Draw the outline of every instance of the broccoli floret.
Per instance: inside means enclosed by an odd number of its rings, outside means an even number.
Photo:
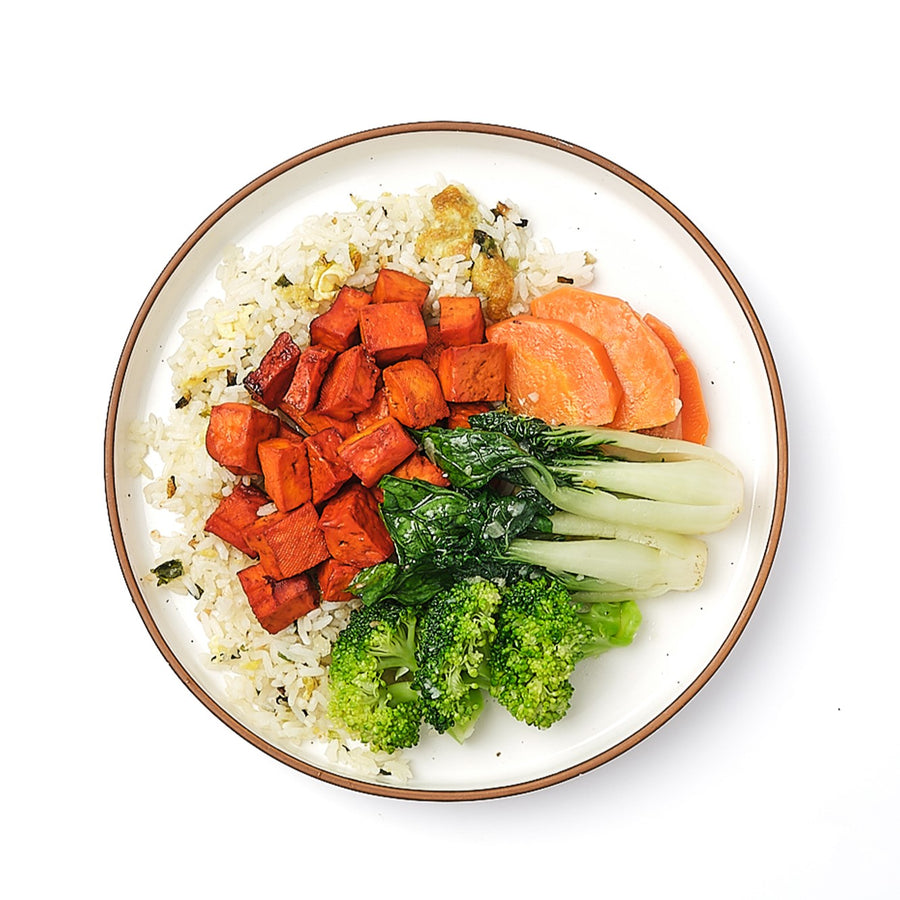
[[[329,714],[353,736],[377,750],[390,751],[418,744],[422,722],[462,742],[469,737],[484,707],[487,692],[520,721],[545,729],[567,714],[573,692],[570,676],[580,660],[631,642],[642,618],[634,601],[577,604],[561,581],[543,577],[520,580],[502,589],[487,579],[466,580],[439,591],[424,605],[412,607],[393,599],[382,599],[355,609],[333,645],[329,677]]]
[[[490,694],[517,719],[540,728],[546,728],[562,718],[568,710],[573,690],[570,677],[591,637],[590,629],[577,614],[567,590],[558,583],[539,578],[534,580],[517,582],[505,591],[496,618],[497,634],[490,653],[491,680]]]
[[[630,643],[640,621],[640,614],[635,603],[601,603],[580,607],[576,605],[567,589],[557,581],[540,578],[520,581],[505,590],[496,617],[497,634],[492,645],[489,661],[491,673],[490,694],[517,719],[539,728],[547,728],[565,716],[569,709],[574,688],[570,679],[577,664],[585,657],[595,655],[613,646]]]
[[[494,615],[500,601],[500,591],[492,582],[485,580],[463,581],[433,597],[420,618],[416,653],[417,667],[412,683],[422,696],[424,720],[440,733],[448,733],[461,743],[471,734],[484,705],[483,691],[491,683],[487,667],[487,655],[495,633]]]
[[[630,600],[623,602],[599,602],[587,603],[576,607],[579,617],[590,629],[591,637],[583,649],[583,657],[596,656],[615,647],[627,646],[632,642],[642,620],[642,615],[636,602]]]
[[[352,736],[370,745],[373,749],[390,751],[418,744],[422,719],[422,701],[410,683],[416,664],[415,652],[417,615],[414,610],[393,602],[383,601],[354,610],[333,646],[329,671],[329,713],[336,722],[342,723]]]

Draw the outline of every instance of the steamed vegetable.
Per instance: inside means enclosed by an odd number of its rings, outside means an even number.
[[[418,744],[422,718],[421,698],[410,683],[415,666],[416,613],[408,608],[387,602],[354,610],[333,646],[329,675],[329,713],[355,737],[376,749],[390,751]]]
[[[531,315],[520,315],[491,325],[486,331],[487,341],[506,347],[506,401],[512,412],[537,417],[552,423],[579,422],[606,424],[613,419],[622,394],[620,383],[604,347],[597,339],[571,324]]]
[[[642,319],[657,335],[663,342],[672,360],[679,378],[679,397],[681,405],[677,418],[680,422],[682,439],[702,444],[706,443],[709,430],[709,420],[699,376],[693,361],[671,328],[665,323],[651,314],[645,314]]]
[[[379,484],[384,494],[382,515],[400,561],[360,584],[363,599],[391,596],[415,605],[433,594],[428,582],[445,583],[448,578],[470,575],[506,580],[551,573],[587,599],[637,599],[661,594],[671,590],[693,590],[701,584],[706,564],[706,546],[701,540],[688,536],[623,529],[617,531],[601,521],[581,517],[559,518],[541,495],[529,487],[510,495],[498,494],[488,488],[458,491],[416,481],[386,478]],[[578,540],[559,540],[554,535],[577,534]],[[582,539],[586,534],[597,534],[597,539]]]
[[[622,396],[614,416],[600,423],[622,430],[637,430],[665,424],[673,420],[678,412],[677,403],[679,391],[678,375],[664,343],[625,300],[569,286],[562,286],[534,299],[531,305],[532,313],[543,318],[565,321],[589,334],[603,345],[621,386]]]
[[[598,604],[582,607],[577,606],[566,589],[558,583],[543,578],[518,582],[505,592],[496,619],[496,634],[490,653],[490,694],[517,719],[540,728],[548,728],[568,712],[574,688],[570,679],[579,661],[631,642],[641,622],[640,612],[634,603]]]
[[[403,582],[414,572],[416,589],[407,602],[418,602],[427,594],[428,573],[443,584],[448,572],[506,579],[550,573],[586,600],[641,599],[674,590],[693,590],[701,584],[707,563],[707,545],[698,535],[723,528],[740,511],[743,491],[740,475],[727,459],[703,446],[599,429],[551,427],[541,421],[497,412],[472,416],[469,429],[424,429],[419,435],[426,454],[443,470],[452,487],[387,477],[381,480],[382,517],[396,549],[397,567],[368,585],[369,597],[388,595],[404,598]]]
[[[461,743],[470,735],[484,706],[483,690],[489,685],[488,655],[496,632],[494,618],[501,596],[497,585],[485,580],[461,581],[437,595],[424,609],[420,616],[416,652],[417,668],[412,683],[422,697],[425,721],[440,733],[448,733]]]
[[[550,426],[540,420],[494,412],[472,417],[469,430],[426,429],[420,434],[427,454],[444,469],[454,487],[467,488],[484,486],[497,477],[532,486],[557,508],[604,522],[684,534],[703,534],[721,530],[735,518],[742,507],[743,485],[740,473],[728,459],[709,448],[690,443],[597,427]]]
[[[514,580],[504,586],[479,578],[458,579],[416,607],[387,597],[356,608],[333,645],[329,679],[329,715],[353,737],[385,752],[419,743],[423,724],[462,743],[471,736],[489,695],[522,723],[545,729],[566,715],[573,695],[572,674],[580,660],[632,642],[642,619],[636,606],[631,602],[579,604],[561,583],[540,577]]]

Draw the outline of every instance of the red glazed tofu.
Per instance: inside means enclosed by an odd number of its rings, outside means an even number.
[[[301,432],[298,424],[291,420],[280,418],[279,421],[279,429],[276,437],[298,437],[302,439],[304,436]]]
[[[446,428],[470,427],[469,418],[474,415],[490,411],[492,407],[490,402],[467,402],[465,403],[448,403],[449,411],[446,424]]]
[[[372,492],[357,482],[350,483],[335,497],[328,502],[323,509],[320,522],[329,551],[335,560],[362,568],[368,567],[385,561],[394,553],[393,543],[378,510],[378,505]]]
[[[377,390],[369,407],[357,414],[354,420],[356,431],[362,431],[370,425],[390,415],[387,398],[384,388],[382,387]],[[351,433],[347,433],[344,437],[349,437]]]
[[[485,324],[480,298],[473,296],[463,297],[444,297],[440,299],[440,309],[439,330],[441,341],[448,346],[462,346],[483,343],[485,333]]]
[[[372,303],[412,302],[421,310],[430,290],[428,284],[408,274],[395,270],[385,268],[379,271],[372,293]]]
[[[263,357],[258,368],[250,372],[243,380],[243,384],[253,399],[270,409],[275,409],[281,401],[291,382],[301,351],[287,332],[282,332],[276,338],[272,346]]]
[[[445,397],[448,402],[502,401],[505,395],[506,353],[505,348],[499,344],[484,343],[462,347],[449,347],[441,353],[437,373]]]
[[[317,585],[308,574],[301,574],[287,579],[277,580],[267,575],[259,563],[238,572],[238,577],[254,614],[262,627],[270,633],[275,634],[281,631],[318,606],[320,601]]]
[[[427,325],[426,330],[427,343],[422,355],[422,359],[432,370],[436,371],[439,363],[440,355],[447,346],[442,340],[440,334],[440,330],[438,325]]]
[[[363,344],[379,366],[384,366],[410,358],[421,357],[427,345],[428,337],[424,320],[420,308],[416,303],[401,301],[371,305],[360,311],[360,331]]]
[[[416,479],[427,482],[440,487],[450,487],[450,481],[443,471],[422,452],[416,451],[407,458],[403,463],[390,473],[393,477],[408,479]]]
[[[258,451],[266,492],[280,511],[287,512],[311,500],[312,494],[306,447],[302,439],[298,437],[276,437],[260,443]]]
[[[363,484],[368,487],[374,486],[382,476],[392,471],[416,449],[416,444],[397,419],[389,416],[344,440],[338,448],[337,452],[340,459]]]
[[[246,542],[245,531],[257,521],[259,509],[270,502],[270,497],[255,487],[238,483],[230,494],[224,497],[205,523],[205,531],[216,535],[247,555],[256,558],[258,554]]]
[[[346,590],[357,574],[361,571],[360,567],[349,564],[330,558],[319,566],[316,573],[322,601],[334,602],[351,600],[354,595]]]
[[[373,359],[363,346],[358,345],[337,355],[326,373],[320,389],[316,412],[337,419],[348,421],[371,404],[380,376],[380,372]]]
[[[313,319],[309,326],[311,343],[325,346],[339,352],[346,350],[359,343],[359,310],[373,301],[371,295],[361,290],[345,286],[340,289],[334,302],[329,310]]]
[[[211,407],[205,442],[207,451],[214,460],[237,476],[262,474],[257,452],[259,443],[278,434],[281,423],[277,416],[244,403],[228,402]]]
[[[329,428],[316,433],[305,440],[310,476],[313,504],[318,505],[333,496],[354,474],[338,455],[338,449],[345,438],[337,429]]]
[[[338,352],[328,347],[316,345],[308,348],[302,352],[298,361],[291,381],[278,407],[295,421],[312,410],[317,402],[321,385],[327,371]]]
[[[406,426],[413,428],[423,428],[434,424],[448,415],[449,411],[443,395],[441,385],[435,373],[420,359],[411,359],[399,362],[384,369],[382,373],[387,404],[388,412]]]
[[[344,437],[348,436],[356,431],[355,419],[341,420],[325,415],[314,410],[297,418],[297,424],[306,436],[311,436],[324,430],[335,429]]]
[[[318,514],[312,503],[306,503],[287,513],[277,512],[261,517],[246,532],[247,543],[258,553],[260,563],[267,574],[277,580],[288,578],[313,568],[327,558],[329,554],[319,522]]]

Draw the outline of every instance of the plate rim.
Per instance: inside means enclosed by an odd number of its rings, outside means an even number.
[[[585,147],[540,132],[506,125],[467,121],[441,120],[406,122],[353,132],[307,149],[266,170],[231,195],[203,219],[172,256],[150,288],[131,325],[118,360],[110,392],[104,434],[104,478],[108,519],[117,558],[132,600],[153,641],[179,679],[210,712],[241,737],[266,754],[293,769],[323,781],[358,792],[397,799],[450,801],[492,799],[528,793],[561,783],[598,768],[626,752],[663,726],[701,690],[728,657],[756,608],[772,568],[783,527],[787,499],[788,447],[785,404],[774,356],[754,308],[734,273],[704,233],[669,199],[621,165]],[[234,207],[265,185],[291,169],[345,147],[380,138],[434,132],[476,133],[543,145],[580,158],[616,176],[644,194],[673,219],[692,238],[721,275],[746,318],[765,369],[774,417],[776,442],[775,499],[762,560],[739,616],[710,660],[677,697],[638,730],[606,750],[576,764],[536,778],[493,787],[464,789],[432,789],[368,781],[333,772],[296,758],[250,730],[208,695],[184,667],[161,633],[146,602],[129,559],[118,507],[115,474],[116,431],[120,398],[128,368],[145,320],[168,281],[202,237]]]

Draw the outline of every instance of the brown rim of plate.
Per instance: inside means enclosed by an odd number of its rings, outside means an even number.
[[[592,770],[626,752],[662,726],[692,699],[722,664],[743,631],[758,602],[773,562],[783,523],[787,492],[787,430],[784,404],[774,360],[762,327],[740,283],[711,243],[687,217],[665,197],[630,172],[592,151],[546,135],[518,128],[474,122],[438,121],[405,123],[354,133],[312,148],[277,165],[235,193],[202,222],[178,250],[156,280],[138,312],[121,353],[111,391],[105,431],[104,460],[106,496],[112,536],[123,575],[140,616],[161,653],[184,684],[218,718],[254,746],[288,766],[320,780],[363,793],[412,800],[452,801],[500,798],[530,792],[568,780]],[[775,417],[777,444],[777,484],[773,517],[762,562],[741,613],[717,652],[691,684],[670,704],[639,730],[604,752],[558,772],[527,781],[490,788],[463,790],[432,790],[366,782],[322,770],[289,755],[253,733],[212,700],[192,678],[165,641],[150,612],[129,561],[116,502],[114,459],[114,438],[119,399],[130,359],[146,316],[170,277],[197,243],[217,221],[256,190],[296,166],[340,148],[377,138],[420,132],[459,132],[489,134],[548,146],[573,155],[601,167],[642,192],[673,218],[695,241],[720,273],[743,311],[758,346],[766,370]]]

